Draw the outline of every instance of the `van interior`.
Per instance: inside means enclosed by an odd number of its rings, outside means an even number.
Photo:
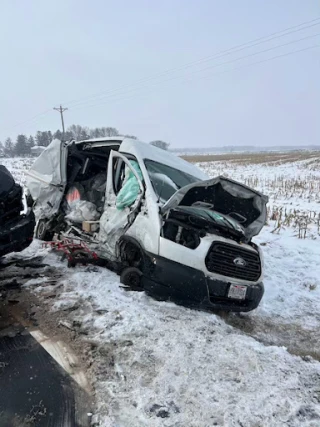
[[[67,184],[64,201],[62,206],[68,220],[73,223],[81,223],[85,220],[92,221],[97,221],[102,214],[105,198],[108,164],[111,150],[118,151],[119,147],[118,141],[113,145],[93,144],[85,143],[79,144],[74,143],[68,147],[67,172]]]

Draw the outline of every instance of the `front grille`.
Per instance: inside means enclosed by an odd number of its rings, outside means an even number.
[[[234,245],[218,242],[214,242],[210,248],[205,261],[208,271],[229,277],[250,281],[257,281],[261,274],[261,264],[259,254],[255,252]],[[245,261],[245,265],[243,266],[236,265],[234,262],[238,257]]]

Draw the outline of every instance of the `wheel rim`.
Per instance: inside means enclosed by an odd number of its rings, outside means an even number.
[[[139,287],[140,285],[140,276],[136,273],[129,273],[127,277],[127,281],[129,285],[130,286],[135,287]]]

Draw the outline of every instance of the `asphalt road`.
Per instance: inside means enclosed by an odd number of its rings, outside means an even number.
[[[84,393],[74,381],[58,364],[40,344],[31,336],[29,332],[5,311],[0,308],[0,427],[86,427],[90,425],[87,413],[91,410],[86,405],[87,400]]]

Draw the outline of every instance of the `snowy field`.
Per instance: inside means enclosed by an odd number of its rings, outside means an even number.
[[[33,163],[35,159],[36,158],[21,158],[15,157],[17,158],[0,158],[0,164],[1,164],[7,167],[10,172],[11,172],[17,183],[21,184],[22,186],[25,182],[25,170],[26,172],[30,168]]]
[[[312,154],[312,158],[305,160],[292,162],[285,162],[249,164],[243,161],[239,164],[235,162],[214,162],[197,164],[210,176],[224,175],[244,183],[260,191],[269,196],[268,217],[268,224],[254,240],[263,246],[264,251],[266,275],[265,280],[266,294],[259,308],[255,311],[254,315],[270,317],[279,316],[283,322],[298,323],[302,326],[320,326],[320,284],[319,279],[320,273],[320,156]]]
[[[45,262],[58,268],[63,277],[55,284],[49,283],[50,277],[31,280],[25,286],[40,296],[52,311],[60,312],[62,317],[74,324],[83,339],[95,344],[90,371],[96,393],[97,409],[103,427],[258,427],[297,426],[320,427],[320,233],[319,226],[320,204],[320,155],[313,154],[308,158],[271,161],[212,161],[198,164],[210,177],[223,174],[261,190],[270,197],[268,224],[255,240],[263,246],[265,261],[265,294],[260,306],[254,312],[241,315],[217,315],[192,310],[169,303],[154,301],[143,293],[127,292],[119,287],[119,277],[107,270],[94,267],[78,267],[69,270],[59,258],[36,242],[19,256],[24,257],[43,255]],[[24,182],[22,169],[28,166],[29,159],[0,159],[20,181]],[[55,299],[46,299],[49,290],[55,293]]]

